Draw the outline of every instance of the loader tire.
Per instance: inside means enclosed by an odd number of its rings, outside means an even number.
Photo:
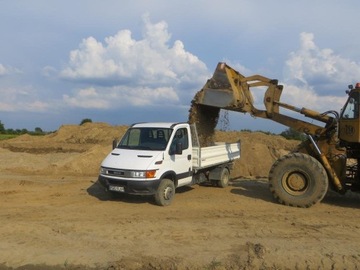
[[[174,182],[168,179],[162,179],[158,188],[155,194],[155,200],[156,204],[162,206],[166,206],[170,205],[174,197],[175,193],[175,187]]]
[[[269,174],[269,186],[274,198],[284,205],[306,208],[315,204],[323,199],[328,189],[328,176],[322,164],[317,160],[309,155],[301,153],[292,153],[282,157],[275,162],[272,167]]]

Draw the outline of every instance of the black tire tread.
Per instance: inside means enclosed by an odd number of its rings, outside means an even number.
[[[313,157],[309,155],[302,153],[290,153],[278,159],[272,166],[269,173],[269,187],[271,192],[276,200],[280,203],[288,206],[304,208],[308,208],[322,200],[326,194],[328,187],[328,177],[326,172],[324,168],[320,162]],[[277,170],[280,165],[283,166],[283,164],[292,161],[290,160],[294,160],[300,164],[308,163],[312,170],[313,170],[320,174],[316,181],[319,181],[320,189],[317,193],[315,198],[307,201],[303,199],[303,202],[296,201],[292,201],[287,198],[283,198],[280,194],[278,185],[276,184],[278,180],[277,181],[276,176]]]
[[[170,205],[175,195],[175,186],[172,180],[168,179],[162,179],[162,180],[155,195],[154,196],[156,204],[160,206],[166,206]],[[173,189],[173,196],[170,198],[172,199],[166,200],[163,196],[163,189],[170,184]]]
[[[218,186],[222,188],[226,188],[228,186],[229,182],[230,173],[228,168],[224,167],[221,172],[220,180],[217,183]],[[228,179],[227,178],[227,182],[225,182],[223,181],[224,173],[225,175]]]

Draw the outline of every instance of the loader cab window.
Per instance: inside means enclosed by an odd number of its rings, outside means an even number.
[[[345,106],[342,112],[341,117],[341,118],[350,119],[354,119],[359,117],[359,92],[353,92],[355,93],[351,93]]]

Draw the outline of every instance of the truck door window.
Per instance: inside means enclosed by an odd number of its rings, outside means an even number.
[[[186,128],[181,128],[176,131],[175,135],[171,144],[170,149],[174,151],[176,148],[177,143],[181,143],[182,147],[182,150],[187,149],[188,149],[189,145],[189,143],[188,132]]]

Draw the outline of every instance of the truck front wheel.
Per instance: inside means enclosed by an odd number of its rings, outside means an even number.
[[[160,183],[155,195],[155,200],[156,204],[162,206],[166,206],[170,205],[174,197],[175,193],[175,187],[174,182],[168,179],[163,179]]]
[[[328,189],[328,177],[324,168],[320,162],[314,158],[306,154],[300,153],[292,153],[282,157],[275,162],[272,167],[269,174],[269,184],[270,190],[275,198],[281,203],[289,206],[300,207],[310,207],[323,199]]]

